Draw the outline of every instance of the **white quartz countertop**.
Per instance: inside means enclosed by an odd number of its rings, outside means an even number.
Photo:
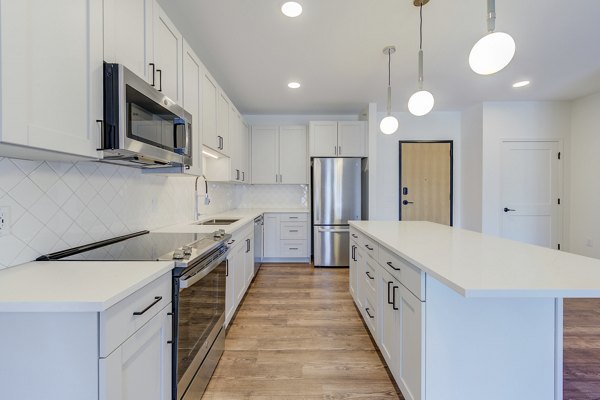
[[[109,261],[105,262],[89,261],[53,261],[49,262],[32,262],[0,271],[0,312],[102,312],[149,283],[172,270],[174,263],[170,261],[132,262]]]
[[[182,224],[178,224],[155,230],[153,232],[170,232],[193,233],[210,233],[218,229],[223,229],[226,233],[230,234],[245,226],[249,223],[253,222],[255,218],[265,213],[309,213],[311,210],[304,208],[285,208],[279,209],[266,208],[262,209],[236,209],[216,214],[206,215],[202,215],[198,221],[190,221]],[[213,219],[234,219],[239,217],[239,220],[229,225],[199,225],[196,223]]]
[[[351,221],[350,225],[373,239],[465,297],[507,297],[596,298],[600,297],[600,260],[469,231],[428,222],[367,221]]]

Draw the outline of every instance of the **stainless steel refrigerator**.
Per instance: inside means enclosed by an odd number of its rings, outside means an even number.
[[[349,266],[349,231],[348,220],[361,220],[361,158],[314,158],[313,162],[312,175],[312,191],[314,255],[314,265],[320,267]]]

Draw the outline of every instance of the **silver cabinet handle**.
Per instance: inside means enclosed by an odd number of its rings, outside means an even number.
[[[339,145],[338,150],[339,148],[338,155],[342,155],[342,147],[340,146]]]
[[[337,148],[337,146],[334,146],[334,151],[335,155],[338,155]]]

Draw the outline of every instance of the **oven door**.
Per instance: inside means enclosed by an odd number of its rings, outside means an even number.
[[[218,337],[224,338],[222,330],[224,323],[225,304],[226,260],[228,252],[224,252],[214,262],[196,272],[192,270],[175,279],[174,283],[175,311],[175,337],[176,349],[173,353],[174,378],[173,382],[177,395],[176,399],[181,399],[185,396],[187,391],[194,392],[203,391],[222,352],[222,344],[218,346],[213,346]],[[208,377],[205,372],[198,372],[201,368],[205,371],[207,361],[212,363]],[[196,382],[199,378],[202,382]]]

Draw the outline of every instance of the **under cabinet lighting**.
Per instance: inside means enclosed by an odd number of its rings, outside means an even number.
[[[215,159],[219,159],[220,158],[216,155],[209,152],[205,150],[202,150],[202,153],[207,156]]]

